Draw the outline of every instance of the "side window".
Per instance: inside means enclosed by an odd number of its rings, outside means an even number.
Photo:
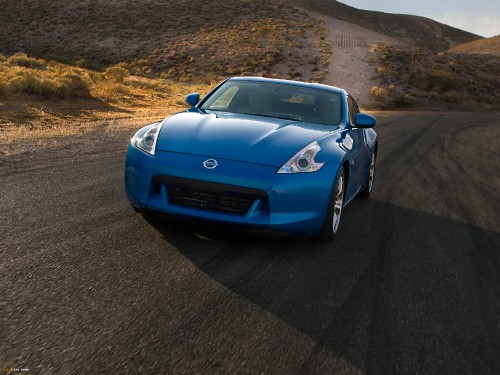
[[[209,107],[209,109],[214,109],[225,110],[230,104],[236,93],[237,93],[239,89],[237,86],[234,86],[230,87],[217,98]]]
[[[360,112],[357,104],[351,96],[348,96],[347,100],[348,102],[348,106],[350,122],[352,124],[354,124],[355,119],[356,115]]]

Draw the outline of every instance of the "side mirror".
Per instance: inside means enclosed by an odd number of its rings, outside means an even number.
[[[188,95],[187,94],[185,101],[186,99],[186,103],[187,103],[193,107],[198,103],[200,99],[200,95],[197,93],[192,93]]]
[[[368,114],[362,113],[356,114],[354,126],[356,127],[363,128],[371,128],[375,126],[376,124],[376,118],[373,116]]]

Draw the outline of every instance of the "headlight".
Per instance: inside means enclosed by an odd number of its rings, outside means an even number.
[[[145,132],[142,136],[138,135],[135,136],[135,145],[142,150],[147,153],[151,155],[155,155],[156,144],[161,127],[162,123],[153,126]]]
[[[280,168],[277,173],[292,173],[313,172],[318,170],[326,163],[317,163],[314,159],[317,154],[321,149],[318,143],[314,141],[294,155],[291,159]]]

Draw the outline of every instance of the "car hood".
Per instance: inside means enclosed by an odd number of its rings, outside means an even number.
[[[319,125],[292,120],[258,116],[224,113],[202,113],[184,112],[172,116],[165,120],[158,138],[157,150],[198,155],[214,158],[219,158],[280,167],[302,148],[332,131],[338,127]]]

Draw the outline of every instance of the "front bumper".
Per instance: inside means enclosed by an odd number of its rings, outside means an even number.
[[[229,160],[219,159],[217,169],[207,170],[202,163],[210,157],[159,151],[153,157],[129,145],[125,166],[125,188],[127,196],[132,205],[140,209],[149,209],[165,213],[232,224],[238,224],[254,228],[268,229],[300,234],[312,234],[320,229],[325,217],[330,199],[332,187],[338,170],[338,163],[327,163],[318,171],[310,173],[284,174],[276,174],[279,168]]]

